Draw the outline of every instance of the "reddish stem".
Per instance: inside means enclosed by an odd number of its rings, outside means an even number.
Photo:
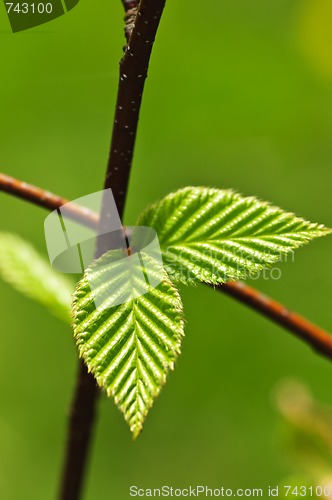
[[[267,317],[286,329],[293,333],[302,340],[309,344],[318,352],[331,359],[332,359],[332,335],[312,323],[305,318],[290,310],[283,305],[261,293],[255,289],[241,282],[229,282],[221,286],[217,286],[217,290],[229,295]],[[47,198],[40,194],[45,192],[38,188],[24,184],[23,189],[21,182],[4,175],[0,173],[0,189],[11,193],[21,198],[27,199],[40,206],[53,209],[60,207],[64,199],[49,192]],[[93,219],[97,225],[99,219],[97,214],[90,213],[87,217],[86,213],[81,212],[82,208],[77,206],[81,221],[90,224]],[[10,192],[6,187],[8,184],[8,179],[10,179],[11,188]],[[75,210],[74,216],[78,215]],[[31,188],[28,195],[27,190]]]

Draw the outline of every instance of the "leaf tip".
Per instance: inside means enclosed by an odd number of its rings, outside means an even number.
[[[130,430],[131,430],[132,436],[132,441],[135,442],[141,433],[143,429],[143,428],[142,424],[134,424],[136,425],[132,426]]]

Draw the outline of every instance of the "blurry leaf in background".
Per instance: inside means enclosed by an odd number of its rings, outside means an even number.
[[[10,233],[1,232],[0,235],[0,277],[9,283],[16,289],[25,295],[44,305],[50,312],[66,322],[71,322],[71,317],[70,312],[71,296],[74,286],[72,282],[53,270],[47,260],[42,257],[30,244],[18,236]]]
[[[280,383],[275,392],[275,400],[278,411],[282,415],[284,423],[283,431],[283,445],[288,460],[295,473],[291,483],[286,481],[282,483],[297,486],[306,484],[314,487],[318,486],[323,488],[322,496],[317,489],[317,497],[324,498],[332,498],[332,407],[315,401],[306,386],[297,381],[289,380]],[[324,488],[330,493],[324,496]]]
[[[326,79],[332,82],[332,2],[329,0],[305,0],[300,3],[299,26],[298,42],[303,53],[308,59],[315,69]]]

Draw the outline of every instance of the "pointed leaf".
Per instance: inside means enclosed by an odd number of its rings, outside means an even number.
[[[172,277],[185,283],[201,281],[211,283],[223,283],[229,280],[242,279],[281,259],[286,254],[315,238],[330,233],[323,225],[313,224],[253,197],[243,197],[229,190],[221,190],[203,187],[187,187],[169,195],[146,210],[139,218],[138,225],[151,227],[156,230],[162,250],[165,267]]]
[[[81,355],[100,386],[106,389],[108,394],[113,396],[117,405],[124,415],[135,439],[140,432],[149,409],[165,381],[168,370],[173,369],[174,363],[180,351],[181,339],[183,334],[182,304],[178,291],[170,281],[163,268],[157,270],[158,263],[150,261],[147,267],[141,265],[142,260],[134,260],[138,253],[126,258],[119,259],[115,251],[110,251],[94,262],[86,271],[78,285],[73,299],[74,335]],[[161,273],[163,279],[157,287],[147,286],[146,280],[148,275]],[[145,264],[149,258],[146,254],[144,260]],[[128,295],[128,282],[130,286],[130,294]]]
[[[20,292],[40,303],[55,315],[70,324],[71,319],[70,310],[71,296],[74,287],[73,283],[61,275],[52,270],[49,263],[27,242],[18,236],[10,233],[0,233],[0,276]]]

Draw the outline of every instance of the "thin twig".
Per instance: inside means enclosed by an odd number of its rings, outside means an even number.
[[[267,317],[294,334],[299,338],[307,343],[316,351],[331,359],[332,357],[332,335],[327,332],[296,313],[290,310],[280,303],[242,282],[229,282],[221,286],[215,287],[220,291],[234,298]]]
[[[217,290],[231,296],[244,304],[260,313],[291,332],[307,343],[322,355],[332,359],[332,335],[315,325],[296,313],[291,311],[283,305],[270,298],[253,288],[241,282],[229,282],[221,286],[216,287]],[[44,191],[31,185],[31,191],[28,196],[21,196],[21,190],[18,188],[9,192],[15,195],[31,201],[38,205],[50,208],[50,204],[54,207],[61,198],[48,192],[48,202],[45,201],[45,196],[39,196]],[[0,174],[0,190],[5,190],[3,184],[3,176]],[[20,181],[14,181],[15,186],[20,186]],[[82,211],[82,223],[84,220],[85,215]],[[81,206],[77,208],[81,211]],[[98,219],[98,215],[94,214]],[[91,219],[87,219],[87,223]]]
[[[63,205],[70,202],[66,199],[42,189],[9,176],[3,173],[0,173],[0,190],[14,195],[19,198],[29,201],[39,206],[52,210],[56,210]],[[99,215],[86,208],[84,208],[71,202],[66,208],[66,216],[76,221],[93,228],[97,228],[99,223]]]

